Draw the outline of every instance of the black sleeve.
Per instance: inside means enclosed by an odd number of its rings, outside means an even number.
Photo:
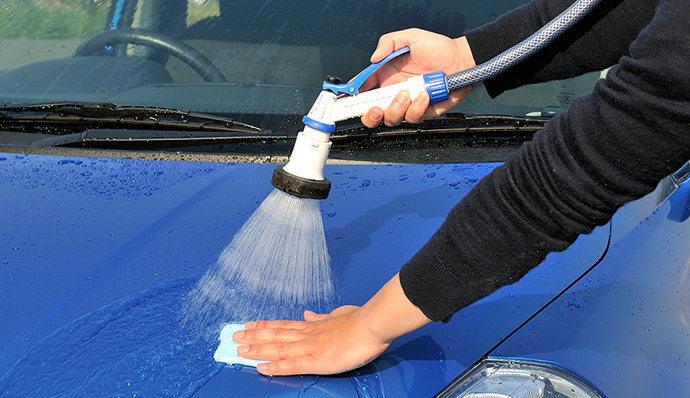
[[[590,94],[575,100],[568,110],[556,116],[543,130],[479,183],[450,213],[442,225],[425,246],[403,266],[400,272],[401,283],[407,297],[434,321],[447,319],[458,310],[508,284],[515,282],[544,259],[549,252],[564,250],[580,235],[606,223],[620,206],[653,190],[660,179],[676,170],[690,158],[690,40],[690,3],[685,0],[662,0],[650,24],[644,27],[626,54],[610,70],[605,80],[600,79]]]
[[[506,90],[528,84],[572,77],[588,72],[603,70],[615,64],[620,57],[628,53],[629,47],[644,26],[648,25],[658,4],[657,0],[603,0],[578,23],[532,57],[499,76],[484,83],[485,87],[490,96],[494,97]],[[572,4],[575,0],[536,0],[502,16],[495,22],[465,33],[477,65],[485,62],[528,37]]]

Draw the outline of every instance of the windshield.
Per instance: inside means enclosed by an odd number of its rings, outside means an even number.
[[[498,16],[525,1],[519,0],[480,2],[465,0],[368,0],[302,1],[262,0],[240,1],[218,0],[3,0],[0,21],[0,102],[4,104],[72,102],[113,103],[124,106],[165,107],[224,116],[274,131],[298,132],[301,128],[300,117],[308,112],[327,73],[347,80],[367,66],[378,39],[383,33],[415,26],[455,37]],[[525,87],[505,93],[491,101],[482,88],[474,90],[455,111],[476,114],[503,114],[523,116],[563,110],[577,96],[588,92],[599,74],[592,74],[575,79]]]

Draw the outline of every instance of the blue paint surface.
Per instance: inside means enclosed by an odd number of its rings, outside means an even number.
[[[221,369],[222,365],[214,362],[209,350],[213,347],[212,343],[193,331],[186,331],[179,328],[178,311],[181,297],[189,290],[196,278],[183,278],[115,302],[74,320],[45,338],[29,350],[0,380],[0,396],[15,397],[23,396],[40,397],[98,397],[102,396],[143,397],[189,397]]]
[[[226,245],[273,188],[268,184],[274,165],[130,160],[0,154],[0,189],[5,195],[0,220],[0,301],[17,305],[0,305],[0,362],[1,388],[8,392],[33,391],[36,396],[144,396],[150,397],[321,396],[432,396],[487,352],[597,260],[607,247],[608,226],[580,239],[567,253],[550,255],[544,263],[520,281],[461,311],[448,324],[432,324],[399,339],[374,363],[344,375],[264,378],[251,368],[219,367],[211,357],[217,345],[214,332],[182,330],[175,315],[177,303],[216,259]],[[498,164],[450,164],[446,165],[377,165],[327,166],[326,172],[334,187],[329,198],[320,203],[335,281],[343,303],[360,305],[373,295],[434,232],[453,205]],[[302,310],[289,308],[285,316],[293,317]]]
[[[497,349],[496,353],[506,356],[521,356],[555,361],[578,372],[597,386],[608,397],[654,397],[687,396],[690,391],[690,327],[690,246],[687,241],[690,234],[690,222],[678,215],[687,205],[690,194],[690,186],[686,182],[666,202],[649,215],[633,209],[642,222],[626,236],[613,244],[600,264]],[[625,207],[612,221],[613,231],[624,225],[618,221],[631,216]]]

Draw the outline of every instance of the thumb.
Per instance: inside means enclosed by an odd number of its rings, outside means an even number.
[[[372,63],[380,61],[391,53],[404,47],[411,47],[416,38],[416,37],[421,30],[416,28],[409,28],[403,30],[392,32],[385,34],[380,37],[376,48],[370,59]]]
[[[371,56],[369,60],[373,63],[380,61],[384,58],[391,53],[396,50],[396,44],[389,33],[380,37],[379,41],[375,50]]]
[[[322,320],[326,318],[328,314],[318,314],[312,311],[306,310],[305,310],[303,315],[306,322],[312,322]]]

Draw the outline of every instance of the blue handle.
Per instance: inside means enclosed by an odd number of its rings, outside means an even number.
[[[322,88],[325,90],[329,90],[336,94],[347,94],[352,95],[357,93],[362,84],[380,67],[384,64],[402,54],[409,52],[409,47],[404,47],[390,54],[381,61],[372,64],[362,71],[354,78],[349,82],[345,84],[335,84],[324,81]]]

